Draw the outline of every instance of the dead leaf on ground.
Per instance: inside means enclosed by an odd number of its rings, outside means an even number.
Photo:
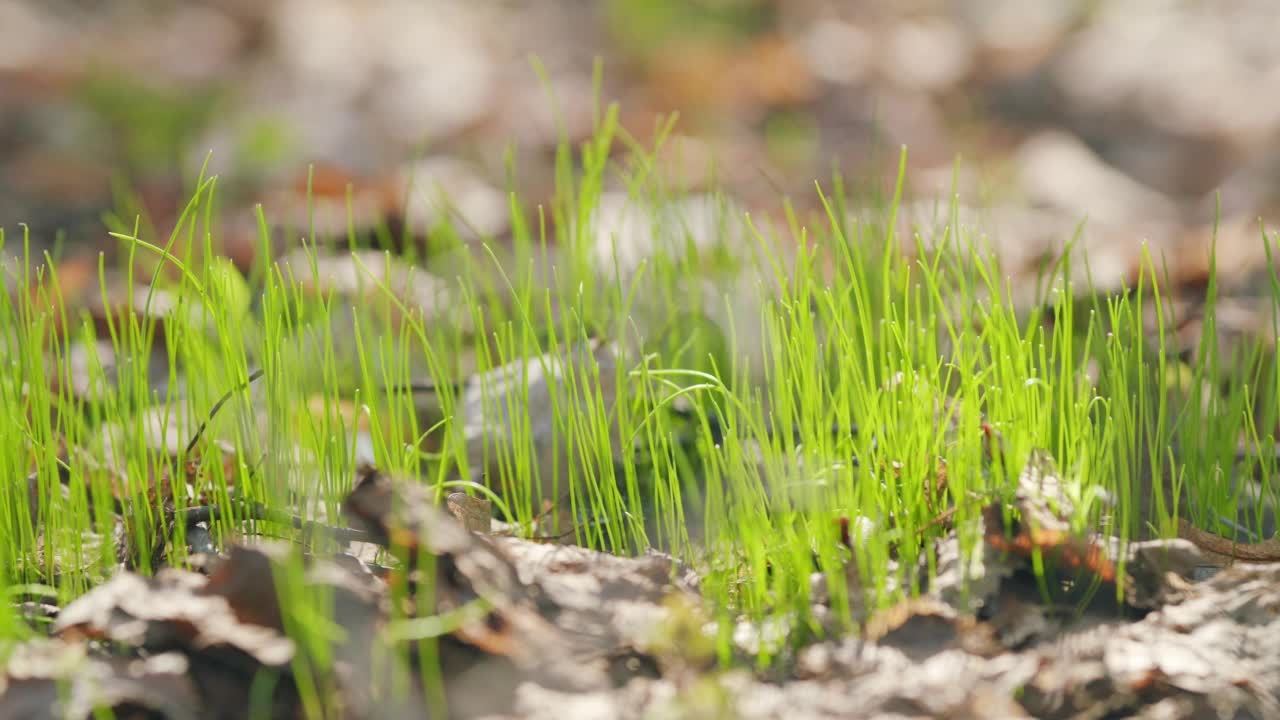
[[[288,663],[294,652],[293,642],[272,628],[240,621],[226,598],[202,592],[207,580],[201,575],[173,569],[163,571],[153,578],[146,578],[130,573],[122,573],[73,602],[63,610],[55,624],[55,632],[61,637],[109,640],[156,651],[180,648],[188,651],[213,652],[250,670],[258,664],[279,667]]]
[[[1074,507],[1062,487],[1062,478],[1047,451],[1035,450],[1032,454],[1019,477],[1015,498],[1015,505],[1019,517],[1013,517],[1006,525],[1003,503],[992,502],[983,509],[985,541],[996,549],[1026,558],[1044,556],[1054,567],[1072,572],[1085,571],[1105,582],[1115,582],[1116,569],[1104,546],[1091,538],[1080,536],[1073,532],[1069,520]]]
[[[208,715],[201,711],[201,699],[188,670],[186,658],[181,653],[165,652],[142,658],[114,657],[106,658],[90,655],[85,643],[39,638],[16,647],[0,680],[0,717],[30,720],[94,717],[96,712],[110,711],[113,718],[156,717],[168,720],[194,720]]]

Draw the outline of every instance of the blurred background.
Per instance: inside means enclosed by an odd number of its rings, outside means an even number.
[[[138,210],[165,235],[207,155],[219,182],[229,254],[242,263],[256,251],[252,203],[262,201],[272,222],[302,224],[310,166],[319,222],[345,231],[347,186],[356,225],[387,217],[427,228],[445,211],[476,236],[501,238],[506,229],[508,182],[530,207],[551,197],[556,143],[589,138],[595,113],[593,68],[602,61],[601,99],[619,102],[621,123],[640,143],[651,144],[663,117],[679,113],[659,166],[673,186],[694,191],[713,186],[755,213],[777,213],[787,195],[802,209],[817,207],[813,184],[839,170],[853,187],[885,187],[896,171],[899,146],[908,146],[910,196],[925,204],[958,189],[966,211],[1015,266],[1032,266],[1086,222],[1082,243],[1094,249],[1094,276],[1105,285],[1131,277],[1143,241],[1165,256],[1180,283],[1203,284],[1208,247],[1219,212],[1220,269],[1246,286],[1264,258],[1258,222],[1280,211],[1280,9],[1275,0],[1035,0],[541,0],[537,2],[418,0],[116,0],[0,0],[0,217],[13,255],[19,223],[28,224],[36,248],[111,250],[103,220],[111,214],[129,226]],[[409,180],[436,193],[406,192]]]

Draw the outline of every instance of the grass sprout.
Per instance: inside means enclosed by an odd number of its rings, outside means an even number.
[[[164,517],[207,502],[219,506],[209,532],[226,540],[251,530],[305,544],[317,541],[281,517],[300,515],[341,523],[340,503],[364,465],[419,479],[442,496],[458,490],[492,499],[497,517],[527,535],[564,534],[582,545],[624,555],[659,546],[698,567],[720,624],[714,652],[725,663],[736,655],[735,622],[745,618],[760,630],[748,646],[762,668],[800,642],[833,630],[813,614],[814,574],[858,580],[826,583],[837,631],[857,631],[854,608],[881,608],[924,591],[917,566],[936,570],[939,515],[948,503],[957,528],[981,513],[979,498],[1010,497],[1029,458],[1041,447],[1054,458],[1075,505],[1073,528],[1133,538],[1174,533],[1178,518],[1262,534],[1261,498],[1250,495],[1244,477],[1274,478],[1280,363],[1262,341],[1231,352],[1219,339],[1215,267],[1200,311],[1201,343],[1189,353],[1173,345],[1169,281],[1159,258],[1145,255],[1137,284],[1118,293],[1096,292],[1072,238],[1062,238],[1060,260],[1043,270],[1032,305],[1015,302],[1015,282],[951,203],[939,236],[902,237],[905,151],[893,191],[867,206],[838,177],[814,189],[824,211],[804,218],[785,204],[780,219],[744,214],[722,197],[693,198],[668,189],[611,108],[596,117],[596,135],[558,155],[555,200],[530,212],[512,191],[512,237],[441,243],[456,252],[449,276],[435,275],[431,252],[410,261],[383,251],[340,250],[353,282],[339,289],[325,263],[341,239],[316,237],[313,227],[291,263],[266,260],[246,274],[218,256],[213,177],[202,177],[168,238],[151,237],[140,223],[111,233],[128,250],[118,267],[97,267],[107,314],[96,319],[61,294],[56,261],[32,256],[25,233],[1,294],[0,469],[8,479],[0,493],[0,586],[8,597],[72,599],[124,564],[143,573],[186,559],[186,528]],[[277,568],[277,582],[296,606],[284,619],[299,646],[297,677],[318,677],[341,630],[325,620],[326,602],[303,579],[300,554]],[[454,621],[422,609],[387,630],[427,648]],[[6,601],[0,609],[0,650],[34,632]],[[302,698],[315,712],[325,689],[301,685]],[[434,305],[412,299],[425,282],[439,288]],[[1274,330],[1280,283],[1273,269],[1269,283]],[[258,209],[262,248],[271,247],[268,218]],[[963,553],[982,540],[960,533]],[[627,162],[615,158],[618,143],[633,153]],[[285,515],[248,513],[255,503]]]

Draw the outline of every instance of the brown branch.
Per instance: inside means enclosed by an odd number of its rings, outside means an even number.
[[[308,533],[320,533],[340,541],[361,541],[379,544],[376,538],[362,530],[329,525],[284,512],[273,510],[260,503],[245,503],[240,506],[240,518],[246,520],[263,520],[288,525]],[[182,514],[182,521],[189,527],[201,522],[211,522],[228,514],[226,509],[213,505],[187,508]]]
[[[1234,541],[1196,527],[1181,517],[1178,521],[1178,536],[1188,540],[1203,550],[1223,557],[1250,562],[1280,562],[1280,538],[1273,538],[1259,543],[1247,544]]]

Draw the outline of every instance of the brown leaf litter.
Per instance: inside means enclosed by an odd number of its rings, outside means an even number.
[[[850,618],[861,630],[807,643],[759,673],[740,661],[725,669],[714,662],[716,627],[693,572],[664,554],[625,558],[578,548],[468,530],[425,487],[378,471],[365,472],[343,509],[365,539],[380,548],[377,567],[351,554],[303,555],[281,544],[233,545],[213,561],[208,575],[168,567],[150,578],[123,571],[56,613],[51,636],[16,645],[0,681],[0,717],[85,717],[93,707],[113,708],[120,717],[245,718],[253,703],[269,703],[271,717],[300,717],[303,687],[320,687],[336,718],[423,717],[442,688],[450,717],[1050,717],[1276,717],[1280,710],[1280,660],[1271,650],[1280,639],[1280,564],[1239,565],[1197,583],[1197,571],[1213,560],[1187,539],[1130,544],[1122,558],[1113,543],[1071,532],[1069,495],[1033,456],[1008,512],[996,502],[974,517],[981,542],[965,553],[954,529],[935,542],[936,573],[919,598]],[[330,650],[328,664],[315,664],[315,647],[299,643],[288,630],[312,608],[296,594],[325,601],[337,630],[321,632]],[[411,640],[417,622],[459,617],[454,625],[439,624],[432,646]],[[440,688],[421,684],[433,667],[439,670]],[[391,676],[405,680],[401,693],[387,695]],[[397,659],[409,661],[407,675],[391,671]]]

